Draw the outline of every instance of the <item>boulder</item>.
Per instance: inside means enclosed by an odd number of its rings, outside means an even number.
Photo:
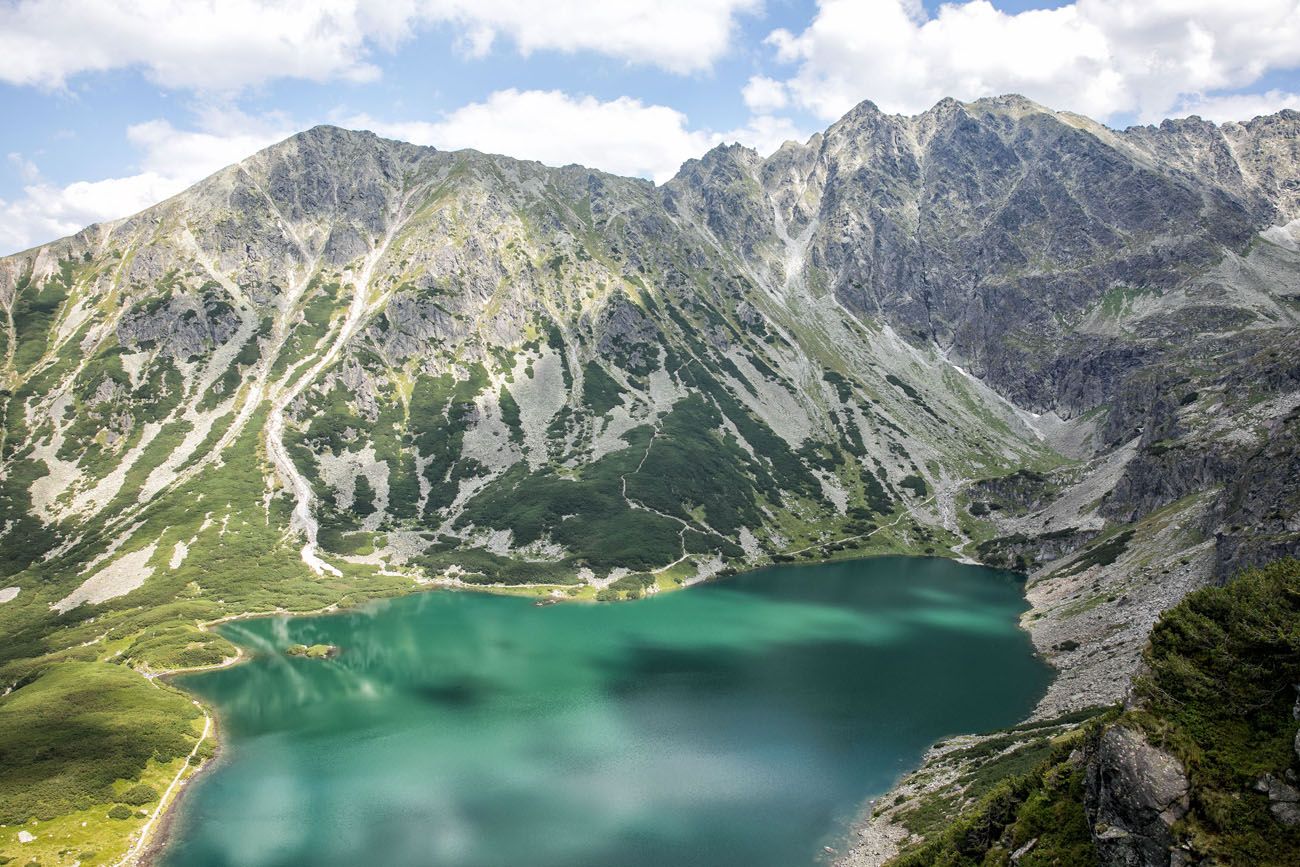
[[[1088,767],[1085,804],[1094,839],[1102,864],[1117,867],[1168,867],[1173,863],[1174,841],[1172,826],[1187,813],[1189,806],[1189,782],[1181,763],[1174,757],[1149,743],[1141,732],[1121,726],[1112,726],[1103,733]]]

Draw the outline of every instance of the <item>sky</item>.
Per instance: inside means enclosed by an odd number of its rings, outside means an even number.
[[[949,95],[963,101],[1011,92],[1121,128],[1195,114],[1222,123],[1300,106],[1300,0],[955,0],[382,0],[0,0],[0,256],[70,234],[90,223],[132,214],[297,131],[325,122],[446,149],[469,147],[559,165],[574,163],[665,182],[684,161],[721,142],[739,141],[767,154],[789,139],[805,140],[866,98],[889,113],[917,114]]]

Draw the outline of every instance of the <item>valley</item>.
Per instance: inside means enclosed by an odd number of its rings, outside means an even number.
[[[865,102],[804,144],[790,142],[766,159],[740,146],[718,146],[661,185],[572,166],[557,168],[469,151],[445,152],[327,126],[300,133],[143,212],[1,260],[4,425],[0,445],[0,732],[20,732],[35,709],[108,701],[107,715],[76,724],[125,736],[93,758],[61,740],[37,747],[3,737],[5,830],[37,819],[34,843],[4,842],[3,856],[34,852],[46,827],[87,827],[85,846],[59,845],[41,863],[113,863],[158,807],[116,800],[141,780],[160,793],[199,741],[204,722],[187,697],[151,674],[225,664],[240,650],[213,622],[239,615],[342,609],[427,589],[472,587],[539,600],[627,602],[764,566],[894,555],[964,559],[1027,574],[1024,629],[1056,675],[1027,717],[1039,723],[1122,701],[1157,617],[1191,592],[1300,549],[1300,355],[1300,114],[1290,111],[1222,127],[1195,118],[1120,131],[1010,95],[963,104],[947,99],[913,118],[885,114]],[[138,736],[114,714],[127,707],[168,720]]]

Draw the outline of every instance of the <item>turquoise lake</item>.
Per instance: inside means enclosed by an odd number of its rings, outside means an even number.
[[[942,560],[897,557],[763,570],[632,603],[537,605],[526,599],[465,592],[433,592],[386,601],[334,616],[248,620],[222,626],[223,634],[255,653],[245,665],[184,678],[180,683],[216,708],[224,726],[222,758],[185,794],[163,862],[170,867],[414,865],[564,867],[792,867],[820,863],[824,844],[837,847],[866,799],[882,793],[941,736],[1011,726],[1030,712],[1052,675],[1016,623],[1025,606],[1019,581],[1009,573]],[[285,657],[280,651],[291,643],[338,645],[341,655],[324,661]]]

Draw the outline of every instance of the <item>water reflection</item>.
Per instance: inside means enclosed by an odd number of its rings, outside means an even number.
[[[227,760],[192,792],[167,859],[168,865],[501,865],[774,865],[809,864],[865,797],[881,790],[937,736],[1009,724],[1026,713],[1048,678],[1014,623],[1023,606],[1016,584],[1001,573],[939,561],[894,558],[814,567],[778,568],[634,604],[535,607],[526,600],[461,593],[430,593],[329,617],[246,621],[225,627],[225,634],[258,654],[251,664],[191,678],[186,683],[219,707],[232,743]],[[338,645],[342,655],[325,661],[288,658],[279,651],[290,643]]]

